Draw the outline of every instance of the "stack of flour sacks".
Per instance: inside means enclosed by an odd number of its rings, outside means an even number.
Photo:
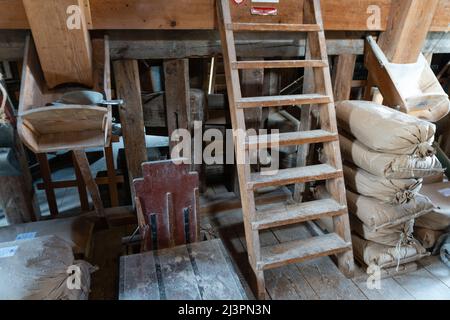
[[[347,193],[347,198],[352,234],[352,238],[355,258],[369,267],[374,266],[382,268],[400,267],[428,255],[425,249],[413,236],[414,220],[433,211],[434,207],[429,199],[419,193],[422,186],[422,178],[441,173],[443,168],[434,154],[433,143],[435,131],[435,125],[376,103],[364,101],[343,101],[336,104],[336,109],[340,135],[340,142]]]

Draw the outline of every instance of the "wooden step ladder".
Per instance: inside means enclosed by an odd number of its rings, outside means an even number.
[[[353,256],[347,208],[332,89],[320,5],[320,0],[304,0],[303,24],[261,23],[241,23],[232,21],[230,5],[231,0],[218,0],[217,5],[232,123],[233,129],[246,130],[244,112],[245,108],[274,107],[311,104],[319,108],[320,122],[321,126],[320,130],[293,132],[279,134],[276,139],[278,146],[298,145],[316,143],[323,143],[323,151],[328,163],[295,168],[281,169],[274,175],[263,175],[259,172],[252,174],[250,164],[243,162],[237,164],[247,247],[250,264],[255,274],[257,282],[257,295],[260,300],[265,298],[264,270],[323,256],[335,255],[339,269],[347,276],[351,276],[354,268]],[[307,32],[307,60],[253,61],[237,61],[234,32],[247,31]],[[313,68],[315,93],[308,94],[252,97],[242,97],[239,74],[239,69],[258,69],[261,68]],[[309,182],[325,180],[331,198],[295,204],[268,210],[257,210],[254,197],[255,189],[268,186],[276,186]],[[302,240],[298,240],[265,247],[260,246],[260,231],[270,228],[300,223],[332,216],[335,232]],[[256,147],[271,147],[272,136],[249,136],[235,135],[236,159],[248,159],[249,150]]]

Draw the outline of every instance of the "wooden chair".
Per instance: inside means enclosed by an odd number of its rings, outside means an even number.
[[[147,162],[142,164],[143,178],[135,179],[133,183],[136,191],[136,207],[138,218],[139,230],[142,242],[141,251],[161,249],[199,241],[199,231],[197,215],[199,200],[199,178],[197,172],[189,172],[189,164],[176,164],[176,160],[165,160],[154,162]]]

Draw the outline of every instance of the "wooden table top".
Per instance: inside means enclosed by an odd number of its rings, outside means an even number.
[[[172,248],[121,257],[120,262],[120,271],[119,300],[226,300],[230,299],[239,300],[246,300],[247,296],[231,261],[220,239],[215,239],[176,247]]]

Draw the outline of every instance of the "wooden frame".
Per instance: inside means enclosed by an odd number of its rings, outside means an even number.
[[[401,111],[429,121],[435,122],[439,120],[449,113],[450,109],[450,102],[447,95],[443,89],[423,54],[420,54],[417,62],[413,64],[400,64],[390,63],[378,45],[373,38],[369,36],[366,43],[365,62],[366,67],[369,71],[369,78],[367,90],[370,90],[372,86],[378,86],[384,99],[382,103],[388,106],[399,108]],[[414,93],[411,89],[415,87]]]
[[[84,105],[76,106],[72,105],[50,106],[45,106],[57,100],[66,92],[83,89],[75,86],[51,89],[46,85],[35,47],[32,40],[29,36],[26,42],[20,97],[18,125],[17,123],[19,135],[26,146],[36,153],[43,153],[64,150],[76,150],[94,147],[105,147],[110,144],[112,123],[111,108]],[[94,80],[93,90],[104,93],[107,100],[111,98],[109,51],[108,38],[93,40]]]

